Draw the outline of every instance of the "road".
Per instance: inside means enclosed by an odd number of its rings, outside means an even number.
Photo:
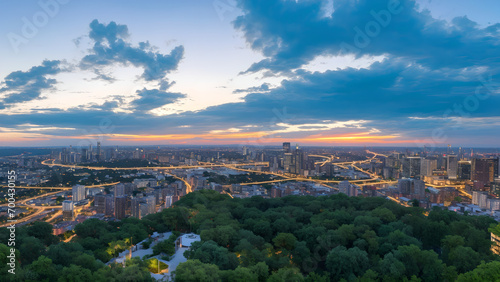
[[[45,190],[43,189],[52,190],[70,190],[73,188],[71,187],[53,187],[31,186],[17,186],[14,188],[19,189],[34,189]],[[113,183],[109,183],[96,185],[92,185],[84,186],[87,188],[95,188],[108,186],[112,186],[121,183],[119,182],[115,182]],[[1,186],[1,188],[7,188],[7,186]]]
[[[18,219],[15,223],[15,224],[19,224],[30,220],[35,217],[39,215],[46,210],[53,209],[59,209],[63,207],[61,206],[40,206],[28,205],[27,202],[33,200],[43,197],[50,196],[59,193],[61,193],[61,191],[57,191],[55,192],[47,193],[24,199],[18,202],[16,202],[16,207],[23,206],[37,210],[34,213],[23,218]],[[0,225],[0,227],[5,227],[10,225],[10,223],[5,223],[7,224]],[[8,204],[4,204],[1,206],[8,206]]]
[[[170,166],[140,167],[103,167],[87,166],[69,165],[59,164],[55,164],[53,159],[51,159],[42,161],[42,165],[46,165],[51,167],[55,166],[59,167],[74,168],[82,169],[99,170],[148,170],[146,169],[155,170],[163,170],[184,169],[200,168],[219,167],[225,167],[227,164],[194,165],[184,166]],[[267,162],[254,162],[256,163],[236,164],[229,164],[232,166],[267,166],[270,164]],[[50,160],[52,163],[48,163]]]

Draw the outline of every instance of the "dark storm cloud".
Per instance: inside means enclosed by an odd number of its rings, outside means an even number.
[[[271,0],[265,1],[242,1],[238,4],[244,13],[234,21],[234,27],[241,31],[252,48],[262,53],[266,58],[249,67],[248,72],[267,70],[274,72],[285,72],[301,67],[320,55],[354,54],[358,56],[367,55],[381,55],[388,54],[394,57],[402,57],[433,68],[447,67],[458,68],[467,67],[471,65],[486,65],[500,62],[498,48],[500,44],[498,24],[482,28],[465,17],[456,18],[451,23],[434,19],[427,10],[419,11],[414,0],[334,0],[334,11],[330,17],[325,17],[322,8],[324,4],[322,0],[294,1]]]

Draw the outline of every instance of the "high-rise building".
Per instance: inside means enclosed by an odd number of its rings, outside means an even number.
[[[96,194],[94,198],[94,206],[96,209],[96,213],[101,214],[105,214],[106,208],[106,196],[103,194]]]
[[[479,159],[475,158],[473,159],[472,160],[472,178],[470,178],[474,181],[482,182],[484,184],[489,184],[489,183],[494,181],[494,160],[492,159]]]
[[[85,199],[86,195],[86,190],[84,185],[76,185],[72,187],[72,199],[75,203]]]
[[[458,157],[455,155],[448,155],[447,158],[447,169],[448,179],[457,179],[458,165]]]
[[[486,201],[488,201],[487,206],[488,204],[488,209],[492,210],[493,211],[500,210],[500,199],[498,198],[490,198]]]
[[[131,216],[136,218],[140,218],[140,203],[145,201],[141,198],[132,198],[131,201]]]
[[[481,208],[484,209],[482,208],[486,209],[489,208],[488,205],[488,194],[485,192],[483,192],[473,191],[472,196],[472,204],[477,205]]]
[[[125,196],[120,196],[115,198],[115,218],[117,219],[121,219],[125,218],[126,215],[127,203],[128,198]]]
[[[299,149],[298,145],[297,145],[295,150],[294,150],[290,152],[285,152],[284,155],[284,163],[283,161],[284,170],[286,173],[297,174],[301,174],[304,164],[304,153]]]
[[[148,206],[148,214],[151,214],[156,212],[156,197],[154,195],[150,195],[146,197],[144,197],[144,198]]]
[[[421,180],[415,179],[399,179],[398,182],[398,189],[401,194],[407,195],[413,198],[424,199],[425,197],[425,182]]]
[[[349,181],[345,180],[343,181],[342,181],[338,184],[339,190],[339,192],[344,194],[348,194],[348,191],[351,185]]]
[[[291,149],[290,142],[284,142],[283,145],[283,149],[284,153],[289,153]]]
[[[426,176],[432,176],[434,170],[437,169],[437,160],[435,159],[422,159],[421,162],[421,167],[420,171],[421,175]]]
[[[412,178],[420,176],[421,161],[421,157],[406,157],[408,158],[403,159],[403,171],[402,176],[406,178]]]
[[[173,203],[172,200],[173,202],[173,196],[171,195],[167,195],[169,196],[165,196],[165,208],[167,208],[171,207]]]
[[[139,219],[141,219],[147,215],[150,214],[149,211],[149,207],[148,203],[144,202],[140,202],[142,203],[139,203]]]
[[[115,184],[114,191],[114,197],[118,197],[126,195],[125,194],[125,185],[121,183],[120,183],[116,185]]]
[[[107,216],[114,216],[114,212],[115,204],[114,197],[111,195],[106,195],[105,200],[105,210],[104,214]]]
[[[350,197],[356,197],[358,194],[358,190],[356,186],[354,185],[350,185],[349,189],[348,187],[348,191],[347,195]]]
[[[72,221],[74,218],[74,208],[73,201],[66,200],[62,202],[63,220],[66,221]]]
[[[245,157],[248,153],[248,148],[245,146],[243,146],[242,153]]]
[[[471,178],[471,166],[472,166],[470,161],[459,161],[458,164],[458,178],[462,180],[470,180]]]
[[[101,143],[99,142],[97,142],[97,161],[101,161],[103,160],[102,157]]]

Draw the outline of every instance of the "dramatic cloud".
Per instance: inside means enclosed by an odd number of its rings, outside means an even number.
[[[147,81],[161,80],[170,72],[177,69],[177,67],[184,54],[184,47],[181,45],[174,48],[169,54],[165,55],[158,52],[147,42],[140,42],[137,47],[132,46],[129,42],[126,41],[129,35],[127,26],[118,24],[111,22],[107,25],[100,23],[95,19],[90,25],[90,30],[89,37],[94,43],[91,53],[83,58],[80,64],[81,68],[86,69],[94,69],[98,77],[107,80],[113,80],[108,75],[104,75],[99,71],[99,67],[107,66],[116,64],[127,65],[131,64],[136,67],[140,67],[144,69],[141,77]]]
[[[43,90],[51,89],[56,84],[56,80],[51,78],[46,77],[50,75],[55,75],[61,72],[62,70],[60,66],[62,62],[55,60],[51,61],[45,60],[41,65],[33,67],[27,71],[15,71],[6,76],[2,84],[3,88],[0,88],[0,95],[4,94],[0,104],[0,110],[18,103],[27,102],[35,99],[39,99]]]
[[[269,0],[265,1],[240,1],[241,15],[234,22],[235,29],[242,33],[252,49],[262,54],[265,58],[247,68],[242,66],[244,72],[262,72],[272,75],[286,75],[287,79],[272,85],[258,81],[255,87],[233,90],[237,94],[246,94],[241,101],[208,107],[204,109],[160,116],[151,114],[151,110],[175,103],[188,96],[169,89],[175,84],[165,77],[176,69],[184,53],[182,46],[175,47],[168,55],[163,55],[146,42],[133,46],[128,41],[128,27],[111,22],[106,25],[93,20],[89,37],[95,45],[82,60],[79,67],[94,71],[100,80],[113,80],[107,67],[131,65],[143,69],[142,77],[144,83],[127,93],[112,93],[115,97],[102,104],[91,104],[66,110],[40,109],[29,114],[1,115],[2,124],[9,124],[11,132],[30,132],[23,124],[35,124],[54,135],[71,137],[103,135],[111,141],[124,140],[155,143],[178,142],[244,142],[254,138],[263,139],[263,143],[277,143],[285,138],[307,143],[364,142],[414,144],[433,135],[433,130],[440,129],[448,139],[465,144],[491,145],[500,140],[499,123],[500,88],[499,23],[483,28],[463,16],[449,22],[433,19],[429,12],[419,10],[414,1],[370,0],[336,0],[330,10],[325,8],[327,1],[311,0],[303,1]],[[2,103],[9,105],[38,98],[41,90],[52,88],[55,82],[46,76],[54,75],[58,65],[50,69],[47,62],[26,72],[16,72],[6,77],[0,92],[3,96]],[[332,66],[324,71],[313,72],[306,66],[314,60],[347,54],[383,58],[361,68]],[[32,88],[40,89],[27,96],[13,95]],[[45,71],[34,69],[46,66]],[[104,131],[101,124],[109,125]],[[132,102],[130,95],[136,91]]]
[[[270,84],[268,83],[263,83],[262,85],[245,89],[238,89],[232,92],[235,94],[246,93],[262,92],[266,92],[270,90]]]
[[[134,107],[136,111],[142,111],[146,112],[153,109],[159,108],[165,105],[174,103],[180,99],[186,97],[186,94],[177,93],[173,93],[155,89],[147,89],[145,88],[136,92],[140,98],[135,100],[131,103]]]
[[[500,25],[496,24],[482,29],[475,23],[464,17],[457,18],[450,23],[433,19],[428,11],[419,11],[414,0],[339,0],[333,1],[333,14],[325,17],[323,0],[295,1],[271,0],[267,1],[240,1],[239,5],[244,13],[234,21],[234,26],[243,32],[247,41],[253,49],[262,53],[267,58],[252,65],[247,71],[252,72],[267,70],[274,72],[287,72],[301,67],[320,55],[386,55],[405,58],[410,61],[414,61],[432,68],[441,67],[463,68],[473,65],[487,65],[499,62],[498,50],[500,43]]]

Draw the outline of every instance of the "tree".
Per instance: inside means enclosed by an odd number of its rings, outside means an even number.
[[[448,256],[448,260],[452,265],[456,267],[456,270],[460,273],[462,273],[473,270],[480,262],[480,258],[479,254],[469,247],[459,246],[450,251]]]
[[[233,227],[225,225],[227,226],[218,226],[212,229],[202,231],[200,235],[201,239],[205,241],[211,240],[216,242],[218,245],[222,246],[233,247],[237,243],[238,239],[238,233]]]
[[[84,253],[76,257],[73,261],[75,265],[80,266],[93,272],[104,266],[103,262],[97,261],[94,257],[94,256]]]
[[[29,236],[32,236],[37,238],[41,240],[47,246],[58,241],[57,237],[53,235],[53,229],[52,225],[46,222],[41,221],[37,221],[27,228],[27,232]]]
[[[494,281],[500,281],[500,261],[494,261],[489,263],[484,263],[484,262],[472,271],[459,275],[457,281],[460,282],[471,282]]]
[[[356,247],[347,250],[344,246],[338,246],[329,252],[326,260],[326,264],[327,270],[331,273],[331,277],[333,280],[348,279],[353,279],[357,276],[361,275],[368,267],[369,263],[368,254]]]
[[[415,276],[420,278],[424,281],[441,281],[446,267],[442,261],[438,259],[438,256],[435,252],[426,250],[422,250],[417,246],[411,245],[409,246],[401,246],[395,251],[393,251],[395,258],[402,262],[405,267],[405,276],[410,277]]]
[[[257,280],[260,282],[266,281],[269,275],[269,268],[264,262],[260,262],[250,267],[251,271],[257,275]]]
[[[222,281],[239,282],[250,282],[255,281],[255,282],[259,281],[257,275],[248,268],[244,268],[244,267],[239,266],[234,270],[230,270],[220,271],[219,275],[220,274]]]
[[[219,278],[219,269],[216,265],[210,264],[205,264],[200,261],[196,259],[194,260],[189,260],[185,262],[178,265],[175,271],[175,281],[183,282],[210,281],[217,281]]]
[[[42,256],[38,257],[38,259],[28,266],[29,270],[36,274],[37,280],[42,281],[56,281],[58,276],[58,274],[53,264],[51,259],[46,257],[42,255]]]
[[[92,275],[91,271],[80,266],[74,265],[69,266],[71,267],[64,267],[61,273],[59,273],[57,282],[83,282],[92,281]]]
[[[384,256],[383,260],[380,261],[379,265],[380,271],[383,275],[384,279],[382,280],[402,280],[405,276],[405,265],[395,257],[393,253],[389,253]]]
[[[95,218],[93,218],[85,221],[75,226],[75,232],[78,236],[80,238],[84,239],[88,237],[97,238],[101,237],[103,234],[108,232],[109,225],[107,223]]]
[[[297,241],[297,239],[293,234],[289,233],[278,233],[278,235],[272,240],[277,249],[278,248],[288,250],[288,251],[293,249],[294,248]]]
[[[384,223],[388,223],[392,222],[396,220],[396,218],[393,212],[387,208],[383,207],[378,207],[371,212],[373,216],[380,218]]]
[[[282,282],[286,281],[297,282],[304,281],[304,278],[299,269],[295,268],[281,268],[276,272],[271,275],[267,281],[270,282]]]
[[[40,240],[34,237],[28,237],[24,238],[20,247],[19,248],[22,258],[23,264],[28,264],[32,262],[45,252],[45,247]]]
[[[153,247],[153,255],[157,255],[161,253],[162,253],[166,254],[170,256],[174,255],[175,251],[175,242],[173,242],[169,240],[165,240],[160,242],[159,242],[154,246]]]
[[[191,259],[198,260],[203,263],[211,263],[217,265],[221,269],[225,270],[230,269],[235,269],[238,265],[238,261],[236,256],[234,253],[230,253],[226,248],[219,246],[213,241],[205,241],[207,242],[193,244],[191,250],[185,253],[187,258]]]

